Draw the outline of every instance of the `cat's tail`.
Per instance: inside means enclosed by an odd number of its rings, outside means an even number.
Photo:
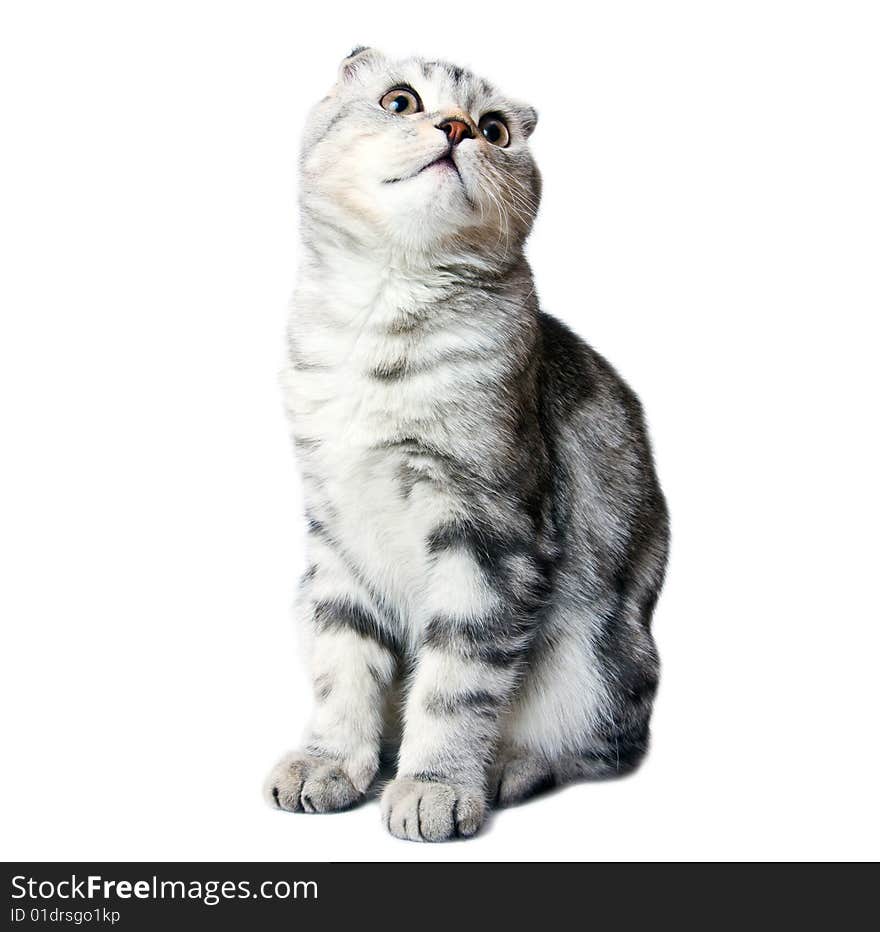
[[[577,754],[563,756],[553,762],[552,768],[557,785],[576,780],[589,780],[608,779],[626,775],[637,769],[646,756],[649,745],[649,731],[646,725],[635,733],[613,735],[594,743]]]

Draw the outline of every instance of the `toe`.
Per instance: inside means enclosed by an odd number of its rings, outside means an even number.
[[[455,831],[463,837],[469,837],[475,834],[481,826],[485,818],[485,804],[482,798],[472,794],[464,794],[457,801],[454,812]]]
[[[300,794],[303,781],[302,767],[297,759],[289,756],[281,761],[271,772],[264,788],[264,795],[271,806],[288,811],[301,811]]]
[[[420,833],[425,840],[434,842],[446,840],[455,834],[454,812],[456,807],[456,798],[454,790],[449,786],[442,784],[426,784],[425,791],[419,802],[419,817]]]
[[[390,785],[383,803],[386,825],[390,833],[398,838],[406,840],[420,840],[418,825],[418,810],[420,797],[419,788],[413,785],[398,784],[396,781]]]
[[[351,806],[360,796],[341,767],[331,764],[313,770],[302,787],[302,801],[305,811],[323,813],[337,811]]]

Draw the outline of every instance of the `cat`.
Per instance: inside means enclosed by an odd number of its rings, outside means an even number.
[[[289,328],[289,362],[283,380],[306,505],[308,570],[303,577],[296,610],[307,635],[316,704],[305,748],[282,758],[265,785],[269,803],[287,811],[326,812],[347,808],[363,798],[375,779],[390,721],[402,728],[395,776],[381,794],[381,811],[386,829],[401,839],[436,841],[476,834],[492,805],[508,805],[564,781],[622,774],[636,767],[646,752],[659,663],[649,626],[668,558],[668,520],[639,401],[606,361],[558,320],[540,311],[523,249],[538,207],[542,183],[527,143],[537,124],[536,110],[503,96],[493,85],[457,65],[414,58],[394,62],[373,48],[356,48],[341,64],[336,85],[308,116],[300,161],[302,254]]]

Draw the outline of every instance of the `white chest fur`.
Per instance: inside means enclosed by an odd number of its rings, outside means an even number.
[[[447,322],[441,326],[435,310],[429,327],[414,327],[426,299],[422,284],[411,288],[392,280],[373,290],[371,301],[345,304],[346,294],[300,289],[291,323],[291,365],[284,373],[285,399],[291,419],[302,474],[307,510],[326,529],[359,572],[400,607],[410,626],[419,628],[434,565],[426,543],[431,532],[458,512],[459,506],[448,484],[436,482],[436,463],[424,450],[445,449],[467,413],[469,366],[461,361],[484,341],[469,323]]]

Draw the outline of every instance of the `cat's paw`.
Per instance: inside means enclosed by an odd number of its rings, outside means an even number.
[[[326,813],[348,808],[362,798],[363,793],[356,789],[348,775],[338,762],[300,752],[294,752],[284,757],[272,770],[266,782],[264,791],[268,802],[274,807],[293,812]]]
[[[522,801],[554,786],[555,779],[549,763],[541,757],[524,755],[512,757],[499,761],[490,774],[490,794],[494,788],[494,801],[496,806],[508,806]]]
[[[382,795],[382,815],[384,823],[391,834],[398,838],[416,841],[444,841],[454,837],[467,837],[476,833],[484,821],[486,808],[481,789],[402,777],[392,781]]]

